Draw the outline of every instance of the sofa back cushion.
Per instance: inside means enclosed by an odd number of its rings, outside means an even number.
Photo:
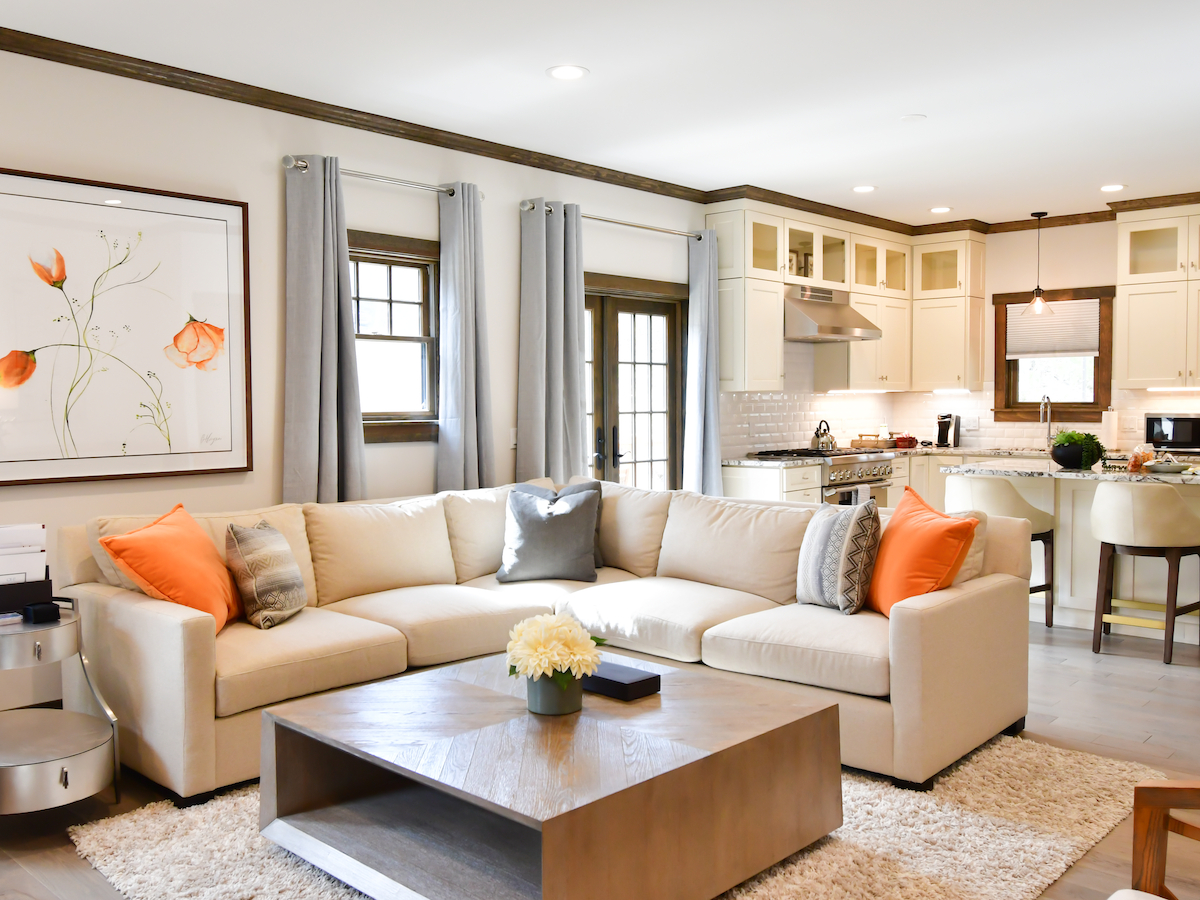
[[[461,583],[496,572],[502,564],[507,499],[512,486],[445,492],[439,495],[442,499],[457,581]]]
[[[780,604],[795,602],[799,553],[806,527],[813,515],[812,510],[738,503],[688,492],[675,492],[671,499],[657,570],[658,575],[692,580],[756,594]]]
[[[457,580],[442,498],[432,497],[384,505],[323,504],[309,503],[303,506],[316,580],[316,595],[321,606],[349,598],[396,588],[433,584],[454,584]]]
[[[253,528],[261,521],[265,521],[283,534],[297,562],[305,585],[309,607],[317,604],[317,590],[304,513],[299,504],[283,504],[277,506],[232,513],[191,513],[192,517],[210,537],[223,563],[227,565],[226,550],[226,532],[230,523]],[[121,535],[153,523],[161,515],[141,515],[137,516],[110,516],[93,518],[86,524],[86,534],[93,558],[107,584],[137,591],[139,587],[118,570],[98,541],[102,537]]]
[[[649,577],[655,575],[658,568],[660,551],[672,496],[669,492],[643,490],[605,481],[601,483],[601,498],[599,548],[605,566],[623,569],[639,577]]]

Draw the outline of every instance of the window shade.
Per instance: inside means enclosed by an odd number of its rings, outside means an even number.
[[[1099,299],[1057,301],[1050,304],[1054,315],[1021,315],[1022,306],[1014,304],[1008,307],[1006,325],[1006,359],[1091,356],[1099,356]]]

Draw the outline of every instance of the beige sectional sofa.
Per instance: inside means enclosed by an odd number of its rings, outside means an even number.
[[[919,783],[1025,716],[1027,703],[1028,521],[991,517],[981,577],[897,604],[889,619],[868,610],[853,616],[795,602],[798,551],[814,505],[721,500],[684,492],[650,492],[604,483],[599,538],[604,561],[595,584],[566,581],[498,583],[508,487],[364,504],[286,505],[231,514],[195,515],[223,554],[227,523],[253,525],[263,518],[285,534],[305,577],[310,607],[268,631],[234,620],[216,634],[212,616],[133,591],[99,548],[98,538],[145,525],[155,517],[109,517],[61,530],[56,581],[60,595],[74,598],[81,609],[84,646],[100,688],[120,719],[122,761],[184,797],[258,776],[261,709],[274,703],[504,649],[511,626],[529,615],[564,609],[617,649],[779,681],[818,702],[839,702],[844,764]],[[79,670],[64,667],[65,705],[86,708]]]

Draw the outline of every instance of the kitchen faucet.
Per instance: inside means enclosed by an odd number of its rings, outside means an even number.
[[[1040,401],[1039,412],[1039,423],[1043,421],[1043,416],[1047,426],[1047,435],[1046,439],[1047,449],[1051,447],[1053,443],[1051,419],[1052,419],[1052,410],[1050,397],[1044,394]]]

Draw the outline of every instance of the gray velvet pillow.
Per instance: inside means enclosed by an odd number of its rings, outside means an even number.
[[[508,497],[502,565],[496,576],[498,582],[513,582],[544,579],[560,579],[593,582],[597,579],[594,552],[595,533],[600,497],[599,490],[578,491],[552,499],[527,491],[514,490]]]
[[[596,479],[563,486],[556,494],[554,490],[531,484],[518,484],[512,489],[517,492],[528,493],[552,501],[562,497],[586,491],[595,491],[601,497],[597,512],[595,530],[594,557],[596,569],[605,566],[600,548],[600,507],[603,503],[601,485]]]

